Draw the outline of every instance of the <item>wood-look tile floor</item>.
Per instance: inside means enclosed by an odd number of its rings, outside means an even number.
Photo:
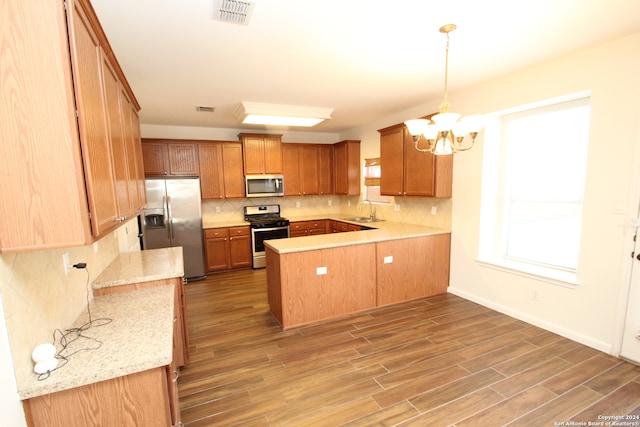
[[[617,425],[640,425],[640,367],[600,352],[450,294],[404,303],[306,327],[283,331],[268,312],[265,270],[244,270],[238,272],[210,275],[206,280],[187,284],[188,319],[191,343],[191,359],[178,380],[182,418],[186,427],[214,426],[504,426],[594,425],[608,416],[622,417]]]

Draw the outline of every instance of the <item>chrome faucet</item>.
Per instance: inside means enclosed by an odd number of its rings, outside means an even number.
[[[363,203],[362,205],[363,207],[365,202],[369,203],[370,209],[369,218],[373,221],[377,220],[376,219],[376,210],[371,201],[367,199],[366,199],[362,201],[364,202]]]

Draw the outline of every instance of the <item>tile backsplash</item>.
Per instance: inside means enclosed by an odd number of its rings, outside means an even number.
[[[139,249],[137,234],[137,219],[134,219],[90,246],[4,254],[0,254],[0,289],[16,378],[18,386],[33,373],[32,350],[37,344],[54,342],[53,334],[56,329],[64,330],[72,325],[82,311],[86,309],[87,299],[91,294],[88,286],[115,258],[119,252]],[[64,253],[69,255],[70,265],[82,262],[88,264],[85,270],[71,268],[65,276],[63,258]]]
[[[203,223],[208,224],[219,222],[234,222],[243,220],[243,207],[249,205],[280,204],[282,217],[291,219],[313,215],[367,216],[369,212],[369,205],[363,206],[361,196],[332,196],[309,196],[247,199],[213,200],[203,201],[202,206]],[[451,199],[406,197],[391,198],[391,204],[374,204],[378,217],[385,220],[413,224],[439,227],[447,229],[451,228]]]

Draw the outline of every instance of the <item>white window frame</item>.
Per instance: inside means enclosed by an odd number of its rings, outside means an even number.
[[[583,92],[576,94],[499,112],[489,116],[485,129],[480,228],[479,245],[477,262],[486,267],[503,271],[563,286],[574,287],[578,285],[578,270],[567,269],[520,260],[511,259],[504,256],[504,229],[505,171],[504,158],[506,143],[502,134],[502,118],[508,115],[528,111],[534,112],[552,106],[558,106],[553,108],[562,108],[562,104],[573,103],[568,105],[585,104],[590,104],[590,92]],[[578,253],[578,266],[580,255]]]
[[[380,161],[379,157],[374,159],[365,159],[363,162],[363,184],[362,182],[363,190],[363,200],[369,200],[372,204],[387,205],[391,205],[391,198],[392,197],[380,194],[380,185],[372,185],[367,183],[367,178],[373,178],[379,181],[381,173],[380,165]],[[368,175],[368,170],[376,170],[372,175]],[[374,164],[370,166],[366,164],[370,162]],[[371,189],[378,189],[373,191],[373,195]]]

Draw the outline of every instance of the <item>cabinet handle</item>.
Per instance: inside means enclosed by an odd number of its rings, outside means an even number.
[[[175,370],[173,372],[174,377],[172,381],[175,382],[177,381],[180,375],[179,371]]]

